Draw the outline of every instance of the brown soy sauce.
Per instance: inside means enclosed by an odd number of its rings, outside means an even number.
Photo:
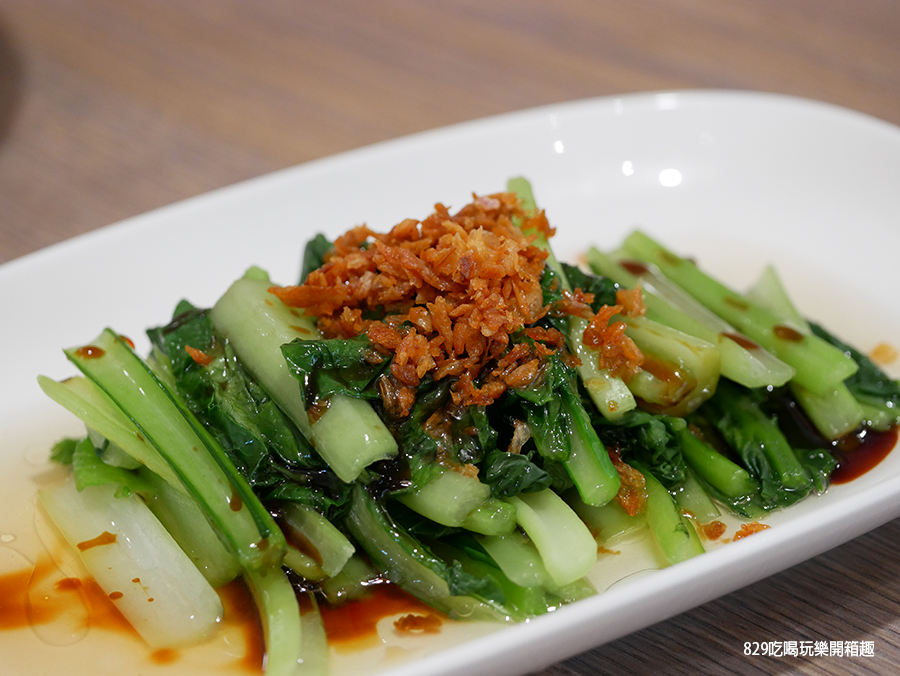
[[[831,484],[844,484],[858,478],[876,467],[896,446],[898,439],[898,428],[895,426],[886,431],[881,431],[866,429],[855,435],[849,435],[840,441],[833,450],[833,454],[838,461],[838,466],[832,474],[831,479]]]
[[[830,440],[822,436],[793,399],[785,393],[776,393],[772,398],[781,428],[794,448],[820,448],[828,450],[834,457],[838,464],[830,478],[830,484],[845,484],[862,476],[874,468],[889,455],[898,443],[898,425],[884,431],[862,427],[835,441]]]

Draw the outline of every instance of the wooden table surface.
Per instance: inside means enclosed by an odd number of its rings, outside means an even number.
[[[900,124],[900,4],[894,0],[762,0],[751,2],[688,0],[556,0],[456,0],[411,2],[247,0],[0,0],[0,263],[143,211],[281,168],[397,136],[503,112],[574,99],[649,90],[699,88],[764,90],[813,98],[849,107]],[[541,671],[540,675],[728,673],[745,674],[896,674],[900,668],[900,521],[895,521],[806,563],[682,615]],[[874,641],[874,657],[745,657],[744,641]]]

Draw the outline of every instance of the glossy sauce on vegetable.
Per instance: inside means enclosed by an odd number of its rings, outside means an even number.
[[[84,359],[90,359],[102,357],[105,353],[103,349],[92,345],[88,345],[77,349],[74,353],[77,357]]]
[[[642,262],[634,260],[622,260],[618,263],[630,273],[635,276],[640,276],[648,273],[649,271],[648,267]]]
[[[773,327],[773,334],[778,338],[791,342],[802,342],[804,338],[803,334],[788,326],[782,325],[777,325]]]
[[[231,510],[236,512],[240,511],[243,505],[243,502],[239,493],[236,487],[232,486],[232,495],[229,501],[229,506]]]
[[[742,347],[748,350],[757,350],[761,349],[759,344],[740,334],[732,332],[723,332],[721,335],[730,339]]]
[[[95,547],[115,543],[117,536],[107,531],[105,531],[95,538],[77,544],[77,548],[80,551],[86,551]]]

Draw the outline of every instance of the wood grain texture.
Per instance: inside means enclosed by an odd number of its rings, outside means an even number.
[[[900,124],[900,4],[893,0],[758,0],[752,3],[723,0],[561,0],[331,1],[245,0],[0,0],[0,262],[8,261],[76,235],[165,204],[281,168],[405,134],[528,107],[574,99],[660,89],[713,88],[761,90],[808,97],[845,106]],[[607,674],[892,674],[900,670],[900,522],[894,522],[804,564],[721,599],[540,672],[544,676]],[[743,656],[744,641],[875,640],[874,658],[776,658]]]
[[[897,673],[900,662],[900,578],[896,561],[900,522],[894,521],[827,553],[767,579],[674,618],[625,637],[541,672],[541,676],[579,676],[602,673],[606,676],[665,674],[804,674],[825,676]],[[773,657],[744,655],[744,642],[825,641],[874,641],[874,657]]]

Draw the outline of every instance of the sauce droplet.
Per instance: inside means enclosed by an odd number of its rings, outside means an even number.
[[[117,536],[107,531],[105,531],[95,538],[77,544],[77,548],[82,552],[98,546],[101,546],[115,543]]]
[[[307,414],[311,425],[318,421],[325,412],[330,407],[330,399],[324,398],[317,398],[311,406],[307,410]]]
[[[737,309],[746,311],[750,308],[746,301],[740,298],[735,297],[731,296],[726,296],[723,300],[725,303]]]
[[[618,263],[633,275],[638,276],[644,275],[649,271],[646,265],[640,261],[630,260],[622,260]]]
[[[165,648],[159,649],[151,653],[151,660],[158,664],[169,664],[174,662],[179,659],[180,655],[176,650]]]
[[[746,337],[740,334],[732,332],[723,332],[721,335],[732,340],[740,346],[748,350],[757,350],[761,348],[757,343]]]
[[[74,352],[75,356],[82,359],[93,359],[102,357],[105,353],[104,349],[91,345],[78,348]]]
[[[59,591],[77,591],[83,586],[82,582],[79,578],[71,577],[67,577],[59,580],[54,583],[54,590]]]
[[[876,345],[872,350],[869,355],[872,360],[878,364],[883,365],[887,365],[896,361],[900,355],[895,347],[883,342]]]
[[[774,326],[772,330],[774,337],[791,342],[800,342],[804,340],[804,335],[798,331],[788,326],[778,324]]]
[[[242,499],[236,488],[232,485],[232,494],[229,500],[229,506],[231,510],[236,512],[240,511],[243,505]]]
[[[110,600],[115,601],[121,599],[125,595],[121,592],[119,591],[115,591],[108,594]]]

